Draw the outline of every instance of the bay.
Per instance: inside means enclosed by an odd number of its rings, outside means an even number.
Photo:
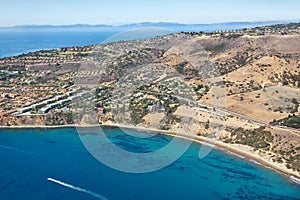
[[[300,193],[299,185],[294,184],[286,177],[279,174],[274,171],[255,164],[245,159],[238,158],[219,150],[213,150],[203,159],[198,158],[198,153],[201,145],[193,144],[180,159],[167,167],[155,172],[138,174],[124,173],[106,166],[93,157],[83,145],[75,128],[60,128],[56,129],[0,129],[0,200],[13,199],[104,199],[116,200],[141,199],[145,200],[156,199],[287,199],[299,199]],[[104,132],[114,144],[128,151],[139,153],[157,150],[168,144],[173,138],[159,134],[150,138],[142,138],[130,136],[117,128],[105,128]],[[93,132],[87,129],[86,134],[80,137],[96,137]]]

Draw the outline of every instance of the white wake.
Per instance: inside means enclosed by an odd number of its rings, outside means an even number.
[[[77,191],[81,192],[94,196],[94,197],[99,199],[102,200],[108,200],[107,198],[101,195],[85,189],[71,185],[72,184],[68,184],[58,180],[56,180],[52,178],[47,178],[47,180],[63,186],[74,190]]]
[[[290,176],[290,179],[294,182],[298,184],[300,184],[300,179],[297,178],[293,176]]]
[[[21,152],[30,154],[34,154],[33,153],[28,151],[16,148],[8,146],[2,145],[0,145],[0,149],[1,148],[12,150]]]

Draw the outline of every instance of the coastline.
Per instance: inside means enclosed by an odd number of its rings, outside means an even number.
[[[194,138],[190,136],[181,134],[174,135],[170,134],[167,134],[172,136],[181,138],[191,140],[196,143],[198,143],[204,145],[214,145],[220,150],[233,156],[237,157],[241,159],[244,159],[255,164],[257,164],[264,167],[264,168],[268,168],[273,170],[283,175],[295,183],[300,184],[300,175],[293,171],[279,165],[275,163],[271,162],[260,156],[256,154],[253,154],[245,150],[223,142],[201,136],[195,136]],[[294,180],[296,179],[297,181]]]
[[[268,160],[262,156],[250,152],[242,148],[237,147],[232,144],[228,144],[217,140],[208,138],[201,136],[195,136],[184,134],[174,131],[169,131],[150,128],[139,127],[133,126],[114,124],[109,124],[87,125],[81,125],[71,124],[69,125],[40,126],[33,125],[25,126],[0,126],[0,130],[3,129],[47,129],[70,128],[89,128],[98,127],[119,128],[132,129],[140,131],[157,132],[174,137],[180,138],[192,141],[198,144],[205,145],[213,145],[213,148],[215,148],[231,155],[232,156],[240,158],[261,166],[265,168],[271,169],[284,176],[290,181],[296,184],[300,184],[300,175],[296,172],[278,164]]]

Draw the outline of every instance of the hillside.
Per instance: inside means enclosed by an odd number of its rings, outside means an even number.
[[[75,123],[85,125],[98,123],[105,124],[118,124],[175,131],[187,130],[192,134],[216,139],[261,156],[265,159],[283,166],[299,175],[300,169],[300,112],[299,108],[300,96],[300,46],[300,24],[291,24],[268,26],[238,30],[207,33],[179,33],[145,40],[121,42],[82,47],[71,47],[45,51],[40,51],[14,57],[0,59],[0,81],[1,85],[0,124],[4,126],[35,125],[62,125]],[[92,97],[90,92],[92,87]]]

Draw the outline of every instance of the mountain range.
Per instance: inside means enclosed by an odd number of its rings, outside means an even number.
[[[0,29],[15,29],[13,30],[24,29],[28,30],[37,29],[72,29],[70,30],[79,29],[85,29],[108,30],[122,30],[138,28],[156,27],[161,28],[167,28],[172,29],[178,31],[203,31],[220,30],[220,29],[224,30],[228,30],[246,28],[261,26],[277,24],[281,23],[282,24],[290,23],[292,21],[266,21],[262,22],[229,22],[217,23],[203,24],[205,23],[199,24],[184,24],[180,23],[162,22],[149,22],[135,23],[120,25],[112,25],[100,24],[96,25],[84,24],[60,25],[19,25],[11,27],[3,27]]]

